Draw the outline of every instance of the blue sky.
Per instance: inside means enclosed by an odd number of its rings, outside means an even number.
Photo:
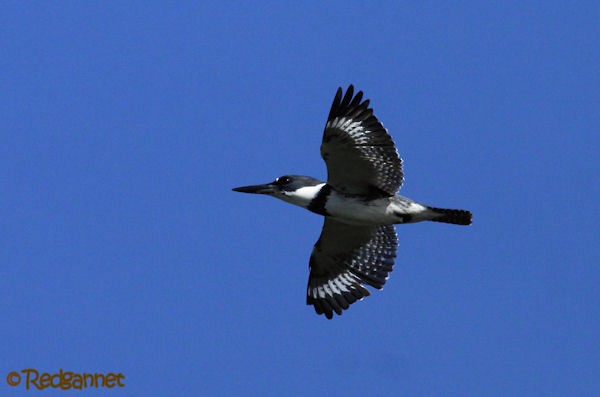
[[[4,381],[8,372],[31,368],[52,374],[59,371],[123,373],[126,387],[85,391],[86,395],[226,396],[259,395],[579,396],[600,394],[600,250],[598,244],[600,93],[600,7],[597,2],[356,2],[290,2],[102,2],[2,3],[0,15],[0,185],[0,293],[4,318],[0,333],[0,396],[22,394],[24,386],[12,388]],[[230,192],[234,186],[266,182],[287,172],[326,178],[319,150],[322,129],[336,88],[352,83],[367,95],[377,115],[391,133],[404,160],[406,179],[401,194],[431,205],[472,210],[475,224],[467,228],[435,223],[398,226],[399,254],[388,285],[330,322],[305,305],[308,257],[321,229],[321,217],[275,200]],[[66,395],[62,390],[44,390],[44,395]]]

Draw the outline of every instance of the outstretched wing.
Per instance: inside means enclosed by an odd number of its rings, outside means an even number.
[[[395,195],[403,182],[402,163],[392,139],[384,127],[373,114],[373,110],[369,108],[369,100],[362,101],[363,94],[361,90],[353,97],[354,88],[350,84],[344,96],[342,89],[338,88],[337,92],[332,104],[324,132],[321,148],[321,154],[326,163],[328,171],[328,183],[337,190],[352,194],[358,194],[365,195],[374,194]]]
[[[359,226],[346,224],[326,217],[320,237],[313,249],[309,262],[310,272],[307,290],[307,305],[313,305],[317,314],[323,314],[330,320],[333,316],[333,311],[339,315],[353,303],[371,294],[364,286],[366,284],[378,289],[382,288],[392,270],[397,247],[397,236],[393,225],[369,226]]]

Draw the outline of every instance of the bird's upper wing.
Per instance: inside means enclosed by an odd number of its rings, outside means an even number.
[[[321,148],[321,154],[326,163],[328,171],[328,183],[333,186],[336,190],[348,193],[365,195],[374,194],[395,195],[403,182],[402,163],[391,136],[373,114],[373,110],[369,108],[369,99],[361,103],[363,95],[361,90],[353,97],[354,88],[350,84],[344,96],[341,88],[339,88],[333,101],[324,132]]]
[[[309,262],[310,272],[307,290],[307,305],[313,305],[317,314],[323,314],[331,320],[334,311],[339,315],[353,303],[371,294],[364,286],[366,284],[378,289],[383,287],[393,266],[397,247],[397,236],[393,225],[369,226],[359,226],[346,224],[326,217],[320,237],[313,249]]]

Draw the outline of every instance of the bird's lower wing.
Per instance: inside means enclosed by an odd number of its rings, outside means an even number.
[[[366,285],[381,289],[385,283],[392,269],[396,255],[397,243],[397,236],[393,225],[371,226],[361,226],[351,225],[336,221],[331,218],[326,218],[320,237],[313,249],[309,262],[310,272],[307,290],[307,305],[313,305],[317,314],[323,314],[331,320],[334,312],[339,315],[353,303],[369,295]]]

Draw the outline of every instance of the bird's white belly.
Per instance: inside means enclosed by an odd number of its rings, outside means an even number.
[[[389,199],[385,198],[368,201],[361,200],[356,198],[350,198],[339,195],[336,191],[330,196],[325,208],[329,215],[339,220],[347,223],[363,225],[378,225],[398,223],[398,216],[394,214],[392,206]]]

